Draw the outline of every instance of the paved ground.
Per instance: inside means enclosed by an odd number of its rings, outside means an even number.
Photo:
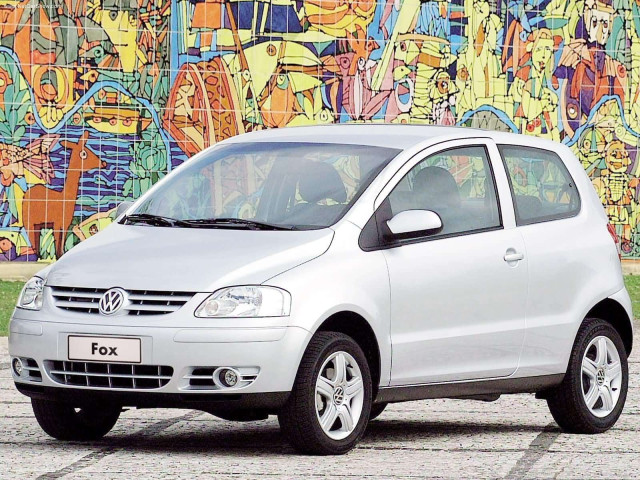
[[[351,478],[384,479],[394,478],[549,479],[599,478],[618,479],[640,478],[640,335],[630,365],[630,390],[625,411],[615,428],[605,434],[593,436],[561,434],[548,412],[545,401],[534,400],[533,395],[505,396],[493,403],[447,400],[426,401],[392,405],[373,423],[357,449],[343,457],[306,457],[296,455],[280,436],[276,419],[247,423],[226,422],[204,413],[181,410],[136,410],[125,412],[114,429],[103,441],[87,444],[57,442],[42,433],[32,415],[28,400],[14,389],[8,366],[6,338],[0,338],[0,479],[130,479],[134,474],[140,478],[208,478],[223,479],[292,478]]]

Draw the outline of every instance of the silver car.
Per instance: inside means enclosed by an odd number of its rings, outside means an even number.
[[[120,204],[118,219],[104,231],[80,244],[26,283],[10,323],[9,347],[15,384],[32,402],[34,414],[45,432],[61,440],[93,440],[109,433],[124,407],[173,407],[198,409],[228,420],[257,420],[277,415],[283,432],[297,450],[320,455],[349,452],[388,403],[442,397],[493,400],[506,393],[530,392],[547,402],[557,423],[568,432],[597,433],[609,429],[621,414],[627,394],[628,376],[627,359],[633,343],[631,303],[622,279],[617,238],[583,169],[566,145],[524,136],[468,129],[397,125],[338,125],[264,131],[238,136],[200,153],[162,180],[133,204]]]

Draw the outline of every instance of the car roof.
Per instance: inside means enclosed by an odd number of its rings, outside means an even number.
[[[467,127],[427,125],[393,124],[375,123],[345,123],[334,124],[266,129],[236,136],[224,141],[224,143],[265,142],[307,142],[364,145],[393,148],[405,150],[427,140],[431,140],[435,143],[446,140],[480,137],[493,139],[497,143],[507,143],[524,145],[549,149],[554,149],[558,147],[558,143],[536,137],[519,134],[493,131]]]

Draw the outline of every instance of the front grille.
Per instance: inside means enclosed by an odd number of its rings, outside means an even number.
[[[124,364],[66,361],[45,361],[45,367],[49,375],[55,382],[66,385],[100,388],[145,389],[155,389],[163,387],[170,381],[173,374],[173,368],[169,366],[142,365],[134,364]]]
[[[161,315],[174,312],[180,308],[192,298],[195,293],[183,292],[136,290],[126,290],[128,300],[122,308],[129,315]],[[99,300],[108,289],[69,287],[51,287],[52,294],[55,306],[73,312],[89,314],[99,314]]]
[[[188,381],[188,385],[187,389],[194,390],[218,390],[221,388],[213,381],[213,373],[218,367],[193,367],[190,372],[183,377]],[[229,388],[240,388],[248,386],[256,380],[260,369],[256,367],[250,368],[236,368],[240,374],[240,378],[237,385]]]

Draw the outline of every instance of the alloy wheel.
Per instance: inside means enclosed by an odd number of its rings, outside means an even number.
[[[582,362],[582,390],[584,402],[592,414],[600,418],[607,416],[612,412],[616,405],[620,396],[622,380],[622,368],[619,353],[613,342],[607,336],[597,336],[590,342],[585,351]]]
[[[338,351],[329,356],[322,365],[316,381],[315,396],[316,413],[320,426],[327,436],[334,440],[341,440],[347,437],[354,431],[362,413],[365,394],[361,371],[355,359],[349,354],[343,351]]]

